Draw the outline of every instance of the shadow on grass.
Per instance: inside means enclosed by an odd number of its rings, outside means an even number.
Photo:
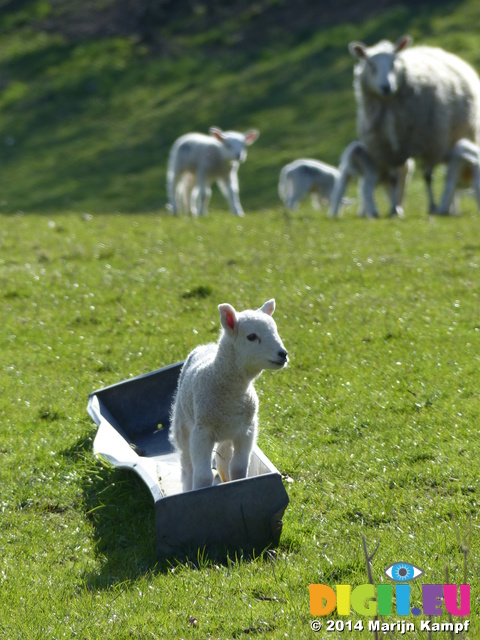
[[[85,582],[88,588],[99,589],[141,577],[157,567],[155,529],[155,516],[153,499],[144,483],[132,472],[116,469],[96,459],[92,452],[93,438],[87,435],[62,454],[65,458],[69,458],[82,468],[82,489],[84,501],[85,516],[92,524],[95,549],[101,570],[85,574]]]
[[[92,451],[93,438],[88,436],[78,441],[73,447],[62,452],[63,456],[83,465],[82,476],[85,516],[92,523],[95,549],[101,568],[85,575],[85,583],[88,589],[107,589],[114,585],[135,580],[150,573],[165,573],[179,565],[199,570],[215,565],[229,565],[233,563],[255,561],[266,562],[275,561],[278,550],[264,550],[260,552],[229,549],[223,547],[186,549],[181,555],[158,558],[156,554],[156,530],[154,502],[148,488],[134,472],[115,468],[95,458]]]

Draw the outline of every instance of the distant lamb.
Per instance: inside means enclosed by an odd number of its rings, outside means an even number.
[[[394,44],[384,40],[369,48],[358,42],[351,42],[348,49],[357,60],[354,75],[354,86],[358,107],[357,124],[360,137],[377,167],[392,168],[400,167],[410,158],[421,159],[427,187],[430,213],[448,214],[443,197],[440,209],[436,207],[432,189],[432,171],[437,164],[450,162],[455,144],[461,139],[470,140],[476,144],[480,144],[480,79],[472,67],[456,56],[441,49],[424,46],[409,48],[412,40],[409,36],[403,36]]]
[[[208,208],[212,182],[216,182],[229,204],[231,211],[238,216],[243,216],[244,212],[239,199],[238,171],[239,163],[246,160],[246,146],[253,144],[260,134],[257,130],[248,130],[245,134],[233,131],[224,132],[219,128],[211,127],[208,135],[197,133],[189,133],[179,137],[173,145],[170,153],[167,174],[167,189],[169,201],[168,207],[173,214],[178,214],[181,209],[186,213],[190,211],[192,215],[206,215]]]
[[[301,199],[310,193],[312,198],[312,204],[319,209],[318,197],[329,202],[335,182],[339,177],[339,170],[335,167],[313,159],[298,159],[284,166],[280,172],[278,188],[279,196],[287,209],[296,209]]]
[[[382,171],[376,167],[364,144],[359,141],[354,141],[348,145],[342,155],[339,168],[339,176],[335,183],[334,189],[331,196],[330,215],[337,216],[349,181],[353,178],[359,178],[359,203],[358,216],[379,217],[374,198],[374,190],[379,182],[385,187],[391,206],[390,215],[403,217],[403,210],[402,203],[406,186],[410,180],[414,167],[414,162],[411,158],[403,165],[398,168],[392,168]]]
[[[454,199],[456,187],[461,188],[473,183],[474,190],[478,208],[480,211],[480,148],[469,140],[461,139],[455,145],[452,150],[450,161],[447,169],[446,184],[440,208],[441,211],[452,212],[456,209]]]
[[[272,298],[258,310],[248,310],[237,313],[230,304],[219,304],[222,331],[218,342],[198,347],[191,352],[182,368],[176,393],[172,406],[170,439],[180,453],[183,491],[211,486],[213,482],[212,464],[212,453],[216,443],[216,466],[222,480],[227,481],[246,477],[252,448],[256,440],[258,416],[258,398],[252,383],[264,369],[281,370],[288,362],[287,352],[278,334],[275,322],[271,317],[275,308],[275,302]]]

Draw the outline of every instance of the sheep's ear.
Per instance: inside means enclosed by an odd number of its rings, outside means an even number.
[[[367,58],[367,54],[366,47],[363,43],[357,42],[351,42],[348,48],[351,55],[359,59],[363,59]]]
[[[209,134],[216,138],[221,142],[223,142],[223,139],[224,135],[221,129],[216,127],[210,127],[209,132]]]
[[[271,299],[266,302],[263,305],[259,310],[263,312],[270,316],[272,316],[274,312],[275,308],[275,299]]]
[[[218,307],[220,314],[221,320],[221,324],[224,329],[228,334],[233,335],[237,328],[238,324],[238,320],[237,315],[235,309],[231,305],[227,303],[222,303]]]
[[[408,35],[403,36],[397,40],[394,46],[395,53],[402,51],[407,48],[411,45],[413,41],[412,37]]]
[[[258,138],[260,134],[258,130],[249,130],[244,134],[245,140],[246,145],[250,145],[254,143]]]

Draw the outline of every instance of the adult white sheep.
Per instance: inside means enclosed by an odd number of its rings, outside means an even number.
[[[319,208],[318,198],[329,201],[336,181],[339,177],[339,170],[331,165],[312,159],[298,159],[284,166],[280,172],[278,188],[279,197],[287,209],[296,209],[301,199],[305,197],[307,194],[311,194],[313,204],[315,208]]]
[[[354,75],[354,87],[358,105],[357,122],[359,135],[377,167],[400,167],[410,158],[421,159],[427,186],[430,212],[446,214],[449,210],[437,209],[432,190],[432,173],[435,166],[441,163],[449,163],[453,149],[457,141],[463,138],[478,144],[480,140],[480,80],[474,69],[458,57],[439,48],[424,46],[409,48],[412,40],[409,36],[403,36],[394,44],[384,40],[370,48],[359,42],[351,42],[348,49],[357,60]]]
[[[347,185],[352,178],[359,178],[359,203],[358,216],[379,217],[374,198],[374,188],[380,183],[385,187],[387,195],[390,201],[390,215],[403,217],[403,209],[402,204],[405,190],[413,172],[414,166],[414,159],[408,159],[406,163],[397,168],[378,169],[369,154],[364,144],[360,141],[354,141],[347,146],[342,155],[339,168],[339,175],[332,192],[329,214],[334,217],[338,215],[339,208],[343,200]]]
[[[208,135],[197,133],[188,133],[177,139],[173,145],[170,153],[167,172],[167,190],[169,201],[168,207],[173,214],[178,214],[181,209],[194,215],[203,215],[207,213],[209,199],[211,195],[211,183],[216,182],[229,204],[231,210],[235,215],[244,216],[239,197],[238,172],[239,163],[244,162],[246,158],[246,146],[253,144],[260,134],[257,130],[251,130],[244,133],[233,131],[223,131],[216,127],[211,127]]]
[[[219,308],[222,330],[218,342],[197,347],[188,356],[182,368],[171,412],[171,424],[170,439],[180,453],[183,491],[210,486],[213,482],[212,464],[212,453],[216,443],[216,461],[217,469],[223,481],[233,480],[246,477],[252,448],[256,440],[258,417],[258,398],[252,383],[264,369],[281,370],[288,362],[287,352],[279,336],[275,322],[271,317],[275,308],[275,302],[272,298],[258,310],[248,310],[237,313],[230,304],[219,304]]]

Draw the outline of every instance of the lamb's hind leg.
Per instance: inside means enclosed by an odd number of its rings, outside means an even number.
[[[228,482],[230,479],[230,463],[232,458],[233,452],[233,445],[231,441],[223,441],[217,445],[216,450],[216,467],[222,481],[223,482]]]
[[[193,483],[193,472],[190,454],[190,441],[188,429],[186,429],[181,407],[176,403],[173,411],[171,428],[169,436],[169,440],[179,453],[180,460],[182,487],[183,491],[191,491]]]
[[[193,486],[193,471],[192,464],[189,451],[188,450],[184,451],[180,451],[181,475],[183,492],[192,490]]]

